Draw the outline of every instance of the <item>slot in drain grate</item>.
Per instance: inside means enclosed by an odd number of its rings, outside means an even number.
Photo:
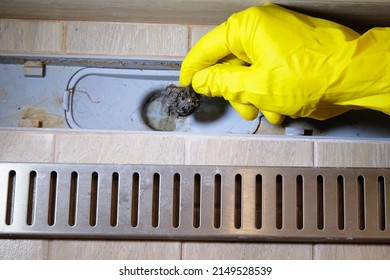
[[[143,165],[56,164],[0,163],[0,235],[20,237],[66,238],[172,239],[181,240],[241,240],[264,241],[270,240],[291,241],[355,241],[390,242],[390,186],[388,182],[390,169],[266,167]]]

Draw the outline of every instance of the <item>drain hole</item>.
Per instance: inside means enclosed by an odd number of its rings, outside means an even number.
[[[323,176],[319,175],[318,177],[317,175],[317,227],[319,230],[323,230],[324,228],[324,180]]]
[[[337,217],[338,229],[340,230],[344,230],[345,225],[345,221],[344,192],[345,187],[344,177],[342,176],[338,176],[337,179]]]
[[[35,171],[31,171],[30,174],[29,179],[28,196],[27,215],[27,225],[31,226],[32,225],[34,224],[35,208],[36,189],[37,179],[37,172]]]
[[[173,200],[172,225],[174,228],[178,228],[180,223],[180,189],[181,181],[180,174],[176,173],[174,176],[173,181]]]
[[[222,183],[221,175],[220,174],[216,174],[215,176],[214,189],[214,227],[218,229],[219,228],[221,227],[221,203],[222,195],[221,191]]]
[[[303,228],[303,177],[302,175],[298,175],[296,179],[296,212],[297,210],[296,216],[297,220],[296,221],[297,225],[297,229],[302,230]]]
[[[385,181],[383,176],[379,176],[381,177],[378,177],[378,215],[379,213],[378,222],[379,228],[382,232],[383,231],[386,229],[386,199]]]
[[[235,177],[235,203],[234,220],[234,224],[236,229],[237,229],[241,228],[242,224],[242,217],[241,219],[242,211],[242,176],[239,174],[238,173]]]
[[[11,225],[13,222],[14,202],[15,194],[16,176],[16,172],[12,170],[12,171],[9,172],[8,179],[7,201],[6,210],[6,225]]]
[[[113,227],[117,226],[118,218],[118,203],[119,183],[119,174],[116,172],[115,171],[112,175],[111,197],[111,206],[110,221],[110,225]]]
[[[159,210],[160,190],[160,174],[156,173],[153,176],[152,204],[152,226],[156,228],[159,224]]]
[[[98,193],[98,189],[99,175],[96,171],[92,173],[91,182],[90,201],[90,209],[89,222],[90,226],[96,226],[97,222],[97,211]]]
[[[162,90],[155,92],[154,91],[146,102],[143,108],[143,119],[146,125],[152,129],[158,131],[174,131],[179,129],[185,122],[186,118],[180,117],[169,116],[167,112],[165,112],[162,105],[162,101],[163,97]]]
[[[69,208],[68,224],[73,227],[76,223],[76,210],[77,202],[78,182],[78,173],[76,172],[72,172],[71,174],[70,189]]]
[[[139,191],[140,177],[138,173],[134,173],[133,176],[132,186],[131,211],[131,226],[133,227],[137,227],[138,225],[138,219],[139,213],[138,215],[139,203]]]
[[[283,178],[281,175],[277,175],[276,178],[276,228],[278,229],[282,229],[283,225]]]
[[[194,179],[194,191],[193,210],[193,227],[195,228],[199,228],[200,226],[200,217],[201,189],[201,178],[200,174],[195,174]]]
[[[357,184],[358,204],[358,227],[360,230],[364,230],[365,228],[365,183],[364,178],[363,176],[359,176],[357,180]]]
[[[257,175],[255,179],[255,222],[255,226],[257,229],[261,229],[262,225],[262,198],[263,186],[262,177],[261,175]]]
[[[50,175],[49,197],[48,206],[48,218],[47,222],[49,226],[53,226],[55,224],[56,208],[56,204],[57,186],[58,182],[57,181],[58,176],[57,172],[53,171]]]

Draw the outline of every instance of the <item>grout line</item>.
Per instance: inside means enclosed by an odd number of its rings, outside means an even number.
[[[65,55],[66,54],[67,48],[67,43],[68,27],[68,23],[67,21],[63,21],[62,23],[63,27],[62,45],[62,51]]]
[[[312,146],[313,152],[312,150],[313,158],[313,167],[317,167],[318,163],[317,162],[317,141],[313,140],[313,144]]]
[[[190,165],[191,163],[191,143],[192,141],[190,137],[184,137],[184,164],[186,165]]]
[[[46,260],[51,260],[52,256],[51,258],[52,253],[51,255],[52,247],[52,243],[53,241],[51,240],[46,241],[48,242],[47,249]]]
[[[192,39],[193,31],[193,27],[194,26],[190,25],[188,27],[188,42],[187,51],[188,51],[192,48],[192,44],[193,38]]]
[[[319,149],[319,144],[318,140],[313,140],[313,166],[316,167],[321,167],[321,165],[319,163],[319,154],[320,156]]]
[[[76,52],[59,51],[50,51],[46,50],[42,51],[18,50],[0,50],[0,54],[22,55],[26,54],[29,55],[56,55],[75,55],[86,56],[101,57],[103,58],[107,56],[121,58],[129,58],[133,59],[144,58],[154,58],[159,59],[163,58],[172,59],[176,59],[180,60],[185,57],[181,55],[152,54],[154,55],[148,54],[123,54],[101,53]],[[65,46],[61,46],[62,49]]]
[[[59,138],[58,133],[54,133],[54,152],[53,150],[54,154],[54,163],[58,163],[59,156],[58,154],[59,148],[58,150],[59,144]]]
[[[122,58],[165,58],[178,59],[182,59],[185,57],[181,55],[177,55],[157,54],[148,54],[132,53],[134,54],[118,53],[115,54],[111,53],[93,53],[85,51],[86,52],[75,52],[67,51],[67,52],[63,54],[69,55],[73,55],[90,56],[99,57],[99,56],[104,58],[106,56]]]
[[[184,243],[185,242],[180,242],[180,260],[183,260],[184,252],[183,253],[184,245],[183,247]]]
[[[311,258],[312,260],[316,260],[316,245],[318,245],[314,243],[313,245],[312,243]]]

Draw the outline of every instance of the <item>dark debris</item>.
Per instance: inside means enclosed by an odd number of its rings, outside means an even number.
[[[195,92],[191,86],[179,87],[181,86],[171,85],[167,86],[163,92],[162,105],[164,111],[169,115],[175,117],[185,117],[191,114],[200,106],[201,102],[201,95]]]

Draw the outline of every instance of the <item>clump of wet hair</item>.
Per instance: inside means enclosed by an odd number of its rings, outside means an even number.
[[[182,87],[171,84],[165,88],[162,93],[163,94],[162,103],[163,110],[170,116],[172,116],[176,118],[189,116],[191,114],[200,106],[201,102],[201,95],[195,92],[191,86],[186,86]]]

